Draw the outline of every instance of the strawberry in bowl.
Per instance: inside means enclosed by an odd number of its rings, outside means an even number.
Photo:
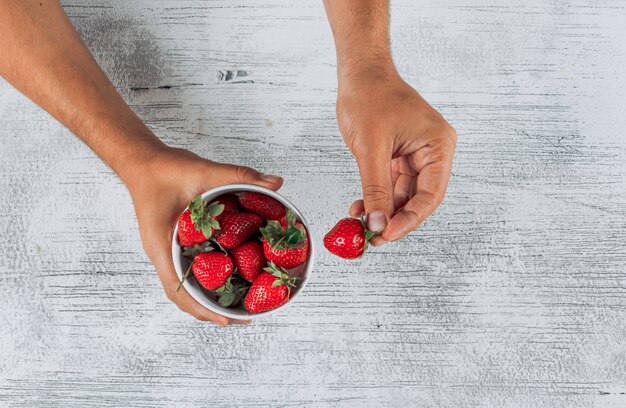
[[[251,319],[267,315],[285,307],[300,293],[306,284],[313,265],[314,247],[309,239],[308,227],[301,213],[287,200],[276,192],[257,186],[240,184],[223,186],[209,191],[196,198],[180,216],[173,235],[172,252],[175,268],[180,280],[179,290],[183,287],[195,300],[208,309],[223,316],[235,319]]]

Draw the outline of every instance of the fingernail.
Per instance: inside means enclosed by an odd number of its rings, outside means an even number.
[[[262,174],[260,177],[262,180],[271,183],[276,183],[280,181],[281,179],[281,178],[277,176],[271,175]]]
[[[387,222],[386,218],[383,212],[379,211],[376,211],[369,214],[367,218],[367,225],[369,230],[376,233],[380,233],[385,229]]]

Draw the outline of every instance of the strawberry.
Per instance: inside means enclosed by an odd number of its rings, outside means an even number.
[[[290,277],[286,270],[271,263],[253,282],[245,298],[245,308],[251,313],[258,313],[274,309],[286,303],[289,299],[291,289],[295,288],[295,281],[300,278]]]
[[[220,219],[221,229],[215,240],[218,244],[224,248],[229,249],[235,248],[250,238],[260,227],[263,221],[260,216],[252,213],[238,212],[232,212],[221,215]]]
[[[239,201],[237,196],[233,194],[225,194],[212,201],[224,205],[223,213],[231,212],[240,210]]]
[[[267,263],[264,254],[263,247],[258,241],[249,241],[231,250],[231,256],[240,276],[248,282],[253,282],[256,277],[262,272]]]
[[[195,277],[202,287],[209,290],[214,290],[224,285],[233,272],[234,267],[231,259],[227,254],[220,252],[202,252],[194,258],[191,269]]]
[[[202,200],[201,196],[197,196],[190,204],[187,210],[185,210],[178,220],[178,239],[181,246],[186,247],[190,247],[208,240],[213,235],[214,231],[220,227],[216,217],[220,215],[224,209],[224,205],[217,203],[212,203],[207,205],[206,201]]]
[[[365,223],[363,219],[346,218],[341,220],[328,232],[324,238],[324,246],[332,253],[342,258],[349,259],[357,258],[363,255],[367,248],[369,240],[375,235],[365,227]]]
[[[183,255],[191,259],[191,263],[189,267],[183,276],[178,286],[177,291],[182,287],[186,279],[188,279],[192,271],[193,263],[195,257],[202,253],[209,252],[213,251],[214,249],[210,242],[207,241],[201,244],[197,244],[192,247],[185,247],[183,251]]]
[[[215,290],[215,291],[218,296],[218,302],[221,307],[233,307],[238,305],[245,297],[250,287],[250,283],[246,281],[240,276],[233,274],[226,280],[225,284]]]
[[[306,261],[308,254],[309,244],[306,230],[302,224],[296,222],[295,214],[291,210],[287,210],[285,225],[284,228],[279,221],[272,220],[268,221],[267,226],[261,229],[264,252],[266,259],[280,267],[288,269],[294,268],[302,264]]]
[[[252,192],[246,192],[238,197],[240,205],[249,211],[250,211],[259,215],[265,219],[276,220],[285,215],[286,211],[285,207],[277,200],[269,196],[263,194]]]

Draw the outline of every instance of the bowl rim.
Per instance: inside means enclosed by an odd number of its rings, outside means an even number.
[[[233,313],[227,308],[223,308],[204,295],[200,296],[196,296],[188,280],[183,283],[183,286],[189,295],[203,306],[213,312],[225,317],[240,320],[249,320],[256,319],[270,315],[283,310],[294,301],[304,289],[308,282],[313,268],[315,256],[315,245],[311,239],[311,235],[309,225],[297,207],[282,195],[272,190],[257,185],[249,184],[229,184],[224,186],[216,187],[201,194],[203,200],[207,198],[212,199],[224,194],[232,193],[255,192],[264,194],[276,199],[295,213],[299,220],[304,226],[309,236],[309,251],[303,276],[298,289],[285,304],[271,310],[264,312],[246,315],[242,315]],[[174,264],[174,268],[179,279],[182,279],[183,273],[180,257],[181,246],[178,242],[178,223],[176,223],[173,233],[172,240],[172,259]],[[188,205],[183,211],[187,211]]]

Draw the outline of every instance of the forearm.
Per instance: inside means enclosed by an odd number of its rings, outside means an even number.
[[[0,75],[19,90],[61,122],[86,143],[126,182],[142,159],[161,147],[161,143],[128,106],[101,70],[80,38],[58,2],[53,0],[0,0]]]
[[[361,70],[374,68],[383,71],[394,70],[389,43],[389,0],[323,0],[332,30],[337,52],[337,60],[340,85],[343,78]]]

